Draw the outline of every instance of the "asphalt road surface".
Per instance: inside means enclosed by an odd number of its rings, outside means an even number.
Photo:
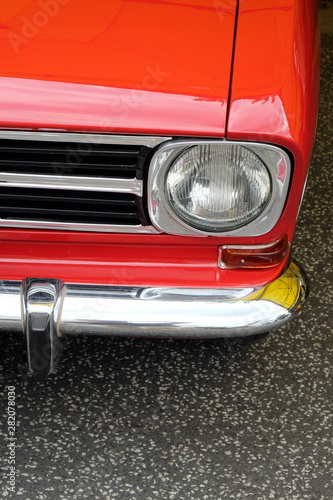
[[[316,500],[333,498],[333,334],[333,273],[332,230],[333,208],[332,105],[333,34],[324,34],[322,48],[322,104],[317,143],[307,190],[295,240],[294,254],[306,269],[311,282],[311,296],[301,317],[260,342],[248,345],[237,341],[198,341],[85,338],[72,338],[56,375],[43,382],[35,382],[25,375],[22,354],[23,340],[16,334],[0,335],[1,378],[4,389],[1,411],[3,436],[1,446],[3,498],[40,499],[99,499],[164,500],[285,499]],[[16,387],[16,492],[10,493],[7,483],[7,461],[10,451],[6,439],[7,385]]]

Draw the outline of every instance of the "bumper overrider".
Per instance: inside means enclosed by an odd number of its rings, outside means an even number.
[[[96,335],[119,336],[188,338],[242,337],[266,332],[284,324],[296,316],[301,310],[306,300],[308,289],[305,275],[296,262],[292,261],[283,275],[274,281],[262,287],[206,289],[153,287],[115,286],[76,284],[66,284],[59,280],[31,278],[22,281],[2,281],[0,292],[0,331],[11,331],[26,334],[29,369],[35,375],[42,377],[55,371],[63,346],[63,340],[68,335]]]

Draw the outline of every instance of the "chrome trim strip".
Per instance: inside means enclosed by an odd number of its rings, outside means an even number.
[[[161,231],[171,234],[194,236],[230,236],[245,237],[263,235],[270,231],[276,224],[283,210],[287,195],[291,174],[291,163],[287,154],[280,148],[269,144],[238,141],[214,140],[173,140],[157,149],[152,159],[149,170],[147,191],[148,195],[148,208],[151,220],[155,227]],[[166,197],[165,190],[165,178],[169,168],[177,157],[187,148],[194,146],[206,144],[227,144],[245,147],[254,153],[263,161],[269,172],[272,184],[272,191],[270,201],[264,210],[252,221],[239,228],[218,233],[199,230],[183,222],[172,209]]]
[[[37,188],[48,189],[55,189],[60,188],[66,190],[94,191],[102,192],[125,193],[132,193],[138,196],[142,196],[143,189],[141,180],[135,179],[101,178],[93,177],[78,177],[70,176],[46,175],[12,173],[0,172],[0,186],[11,187]]]
[[[94,144],[109,144],[132,145],[139,145],[153,148],[162,143],[173,138],[170,137],[148,136],[128,136],[104,134],[82,133],[55,132],[27,131],[20,131],[0,130],[0,139],[28,140],[35,141],[71,142],[84,142]]]
[[[59,222],[33,221],[17,220],[13,219],[9,220],[0,218],[0,227],[6,227],[26,229],[45,229],[69,231],[107,232],[118,233],[152,234],[159,234],[159,231],[154,226],[132,225],[110,225],[104,224],[96,225],[98,224],[71,223]]]
[[[56,304],[58,333],[73,335],[93,335],[189,338],[209,338],[246,336],[264,332],[279,327],[297,316],[306,302],[308,287],[305,275],[296,263],[292,262],[286,272],[272,283],[260,288],[228,289],[195,289],[118,286],[107,286],[70,284],[66,284],[66,295],[61,298],[62,304]],[[2,281],[0,289],[0,331],[22,331],[21,318],[25,313],[20,306],[20,296],[21,282]]]

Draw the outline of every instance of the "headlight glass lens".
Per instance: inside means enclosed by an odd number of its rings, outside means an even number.
[[[166,175],[165,196],[172,210],[183,222],[197,229],[208,232],[221,232],[236,229],[248,223],[258,216],[265,208],[270,200],[271,192],[271,181],[269,173],[263,161],[254,153],[244,146],[232,144],[215,144],[211,143],[190,147],[180,154],[172,164]]]

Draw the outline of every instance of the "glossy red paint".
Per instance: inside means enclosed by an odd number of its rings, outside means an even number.
[[[215,239],[179,238],[163,235],[142,236],[134,235],[111,235],[99,234],[92,237],[86,233],[74,233],[8,230],[1,232],[0,243],[1,247],[0,268],[2,279],[20,280],[28,275],[49,278],[60,278],[66,282],[124,285],[155,286],[204,287],[210,288],[255,286],[268,283],[280,275],[285,265],[285,260],[273,269],[265,270],[232,271],[219,269],[217,265],[218,255],[218,245]]]
[[[41,10],[40,1],[17,0],[0,4],[0,49],[2,56],[0,75],[0,124],[1,128],[81,130],[117,133],[167,135],[221,136],[225,133],[236,0],[209,1],[100,1],[97,14],[94,1],[56,0],[59,7],[56,15],[50,16],[48,22],[14,48],[10,32],[22,36],[26,20],[37,20],[36,13]],[[265,244],[276,240],[286,233],[291,241],[313,142],[317,101],[317,65],[318,38],[314,3],[297,0],[263,0],[241,0],[227,135],[234,140],[256,140],[282,145],[291,151],[295,160],[291,193],[279,223],[269,234],[254,238],[191,238],[162,235],[129,235],[11,230],[0,229],[0,275],[2,279],[21,279],[28,276],[59,278],[69,282],[201,287],[252,286],[270,282],[279,276],[286,264],[287,256],[281,264],[270,270],[225,271],[217,268],[218,246],[224,244]],[[179,48],[179,40],[187,40],[185,45]],[[156,71],[154,82],[151,71]]]
[[[283,215],[273,232],[278,231],[282,235],[284,231],[294,227],[310,160],[315,135],[318,106],[319,82],[319,41],[318,2],[314,0],[310,1],[296,0],[242,0],[240,4],[237,31],[227,135],[229,139],[267,142],[283,146],[292,153],[294,162],[293,176],[290,194]],[[266,236],[272,240],[272,233]]]
[[[223,136],[225,131],[226,101],[221,98],[204,98],[196,96],[172,94],[151,91],[122,89],[88,85],[0,77],[0,128],[13,129],[79,131],[126,134],[130,133],[160,135]]]
[[[68,130],[102,130],[114,132],[197,135],[223,135],[227,108],[226,104],[229,89],[236,7],[236,0],[221,0],[214,2],[203,0],[179,1],[134,0],[120,1],[99,0],[98,5],[92,0],[18,0],[11,2],[0,2],[0,48],[2,64],[0,70],[0,106],[6,111],[1,116],[0,127],[62,128]],[[19,80],[6,80],[12,76]]]

